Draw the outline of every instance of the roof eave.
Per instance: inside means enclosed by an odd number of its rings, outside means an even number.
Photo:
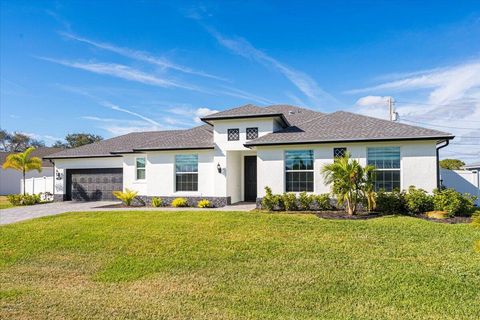
[[[187,150],[203,150],[214,149],[214,146],[194,146],[190,147],[184,147],[164,148],[153,148],[137,149],[133,149],[134,152],[129,152],[131,153],[135,153],[149,151],[168,151]]]
[[[339,143],[362,142],[376,142],[397,141],[430,140],[435,140],[440,141],[453,139],[456,136],[440,136],[438,137],[400,137],[396,138],[392,137],[388,138],[381,138],[371,139],[373,138],[365,139],[347,139],[325,140],[299,141],[276,142],[256,143],[247,143],[243,145],[248,148],[250,147],[261,146],[284,145],[288,145],[311,144],[322,144]]]
[[[99,155],[81,155],[63,156],[46,156],[41,159],[49,159],[47,160],[53,159],[51,160],[60,159],[66,159],[85,158],[104,158],[115,157],[119,157],[119,155],[112,154],[110,153],[111,154]]]
[[[244,115],[234,115],[228,116],[210,117],[206,117],[200,118],[200,120],[210,125],[214,125],[209,121],[223,120],[238,119],[250,118],[248,119],[255,118],[262,118],[275,117],[279,117],[282,121],[284,123],[285,127],[289,127],[291,125],[290,124],[283,113],[276,113],[274,114],[266,114]]]

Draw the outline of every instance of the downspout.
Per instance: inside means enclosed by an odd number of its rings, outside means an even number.
[[[53,183],[52,190],[52,195],[55,202],[55,185],[56,175],[56,171],[55,162],[51,159],[49,159],[49,161],[53,166],[52,174],[53,172],[52,179],[52,185]]]
[[[436,152],[437,168],[437,189],[440,189],[441,185],[440,180],[440,173],[439,156],[439,150],[443,148],[448,146],[449,145],[449,141],[448,139],[443,141],[446,144],[444,144],[440,146],[439,147],[437,143]]]

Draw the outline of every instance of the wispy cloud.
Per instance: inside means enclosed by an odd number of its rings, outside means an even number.
[[[140,114],[139,113],[128,110],[112,103],[107,101],[102,101],[101,104],[113,110],[114,110],[132,115],[145,121],[155,126],[160,127],[161,127],[161,124],[154,120],[150,118]]]
[[[174,87],[197,91],[201,91],[197,87],[175,81],[170,79],[164,78],[135,69],[125,65],[110,63],[83,62],[79,62],[55,59],[43,57],[37,57],[40,59],[70,67],[84,70],[99,74],[109,75],[115,77],[123,79],[142,83],[162,87]]]
[[[206,27],[207,31],[223,46],[235,54],[255,61],[266,66],[271,67],[283,75],[314,103],[318,106],[321,106],[327,103],[337,102],[334,97],[319,87],[315,80],[305,73],[295,69],[281,62],[256,48],[249,42],[246,39],[238,37],[234,38],[227,38],[215,29],[210,27]]]
[[[390,94],[395,93],[396,109],[400,116],[400,121],[405,123],[453,133],[457,137],[448,148],[442,150],[442,155],[460,157],[468,161],[480,158],[480,61],[470,61],[462,64],[444,67],[423,71],[404,73],[405,77],[366,88],[351,90],[347,93],[377,93]],[[386,96],[368,95],[357,100],[355,111],[365,114],[384,118],[388,117]],[[411,99],[412,94],[418,98]]]
[[[118,54],[122,56],[152,64],[166,69],[170,69],[184,73],[204,77],[223,81],[227,81],[227,79],[202,71],[195,70],[189,67],[177,64],[163,57],[156,57],[146,52],[118,46],[109,43],[99,42],[83,37],[78,36],[72,33],[64,32],[60,32],[61,35],[67,38],[88,44],[95,47]]]

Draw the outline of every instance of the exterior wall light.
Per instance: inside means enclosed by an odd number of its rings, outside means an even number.
[[[62,180],[63,175],[62,174],[60,171],[56,170],[56,180]]]
[[[222,171],[222,169],[220,163],[218,163],[217,166],[218,173],[221,173]]]

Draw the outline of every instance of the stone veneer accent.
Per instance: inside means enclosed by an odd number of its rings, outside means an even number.
[[[144,202],[145,206],[151,206],[151,202],[152,198],[156,197],[157,198],[162,198],[163,202],[162,206],[170,206],[172,201],[177,198],[183,198],[187,199],[187,202],[190,207],[197,207],[197,203],[201,200],[205,199],[210,201],[213,207],[223,207],[231,204],[231,197],[197,197],[181,196],[177,197],[165,196],[138,196],[139,199]]]
[[[191,207],[197,207],[197,203],[201,200],[205,199],[210,201],[213,207],[223,207],[231,204],[231,197],[190,197],[186,196],[181,198],[187,199],[188,205]],[[133,205],[136,206],[151,206],[151,201],[153,196],[138,196],[136,200],[134,200]],[[172,201],[178,197],[155,196],[163,200],[163,206],[170,206]],[[66,201],[66,194],[54,194],[54,202]]]
[[[66,195],[64,194],[54,194],[53,197],[54,200],[52,201],[57,202],[66,201]]]

